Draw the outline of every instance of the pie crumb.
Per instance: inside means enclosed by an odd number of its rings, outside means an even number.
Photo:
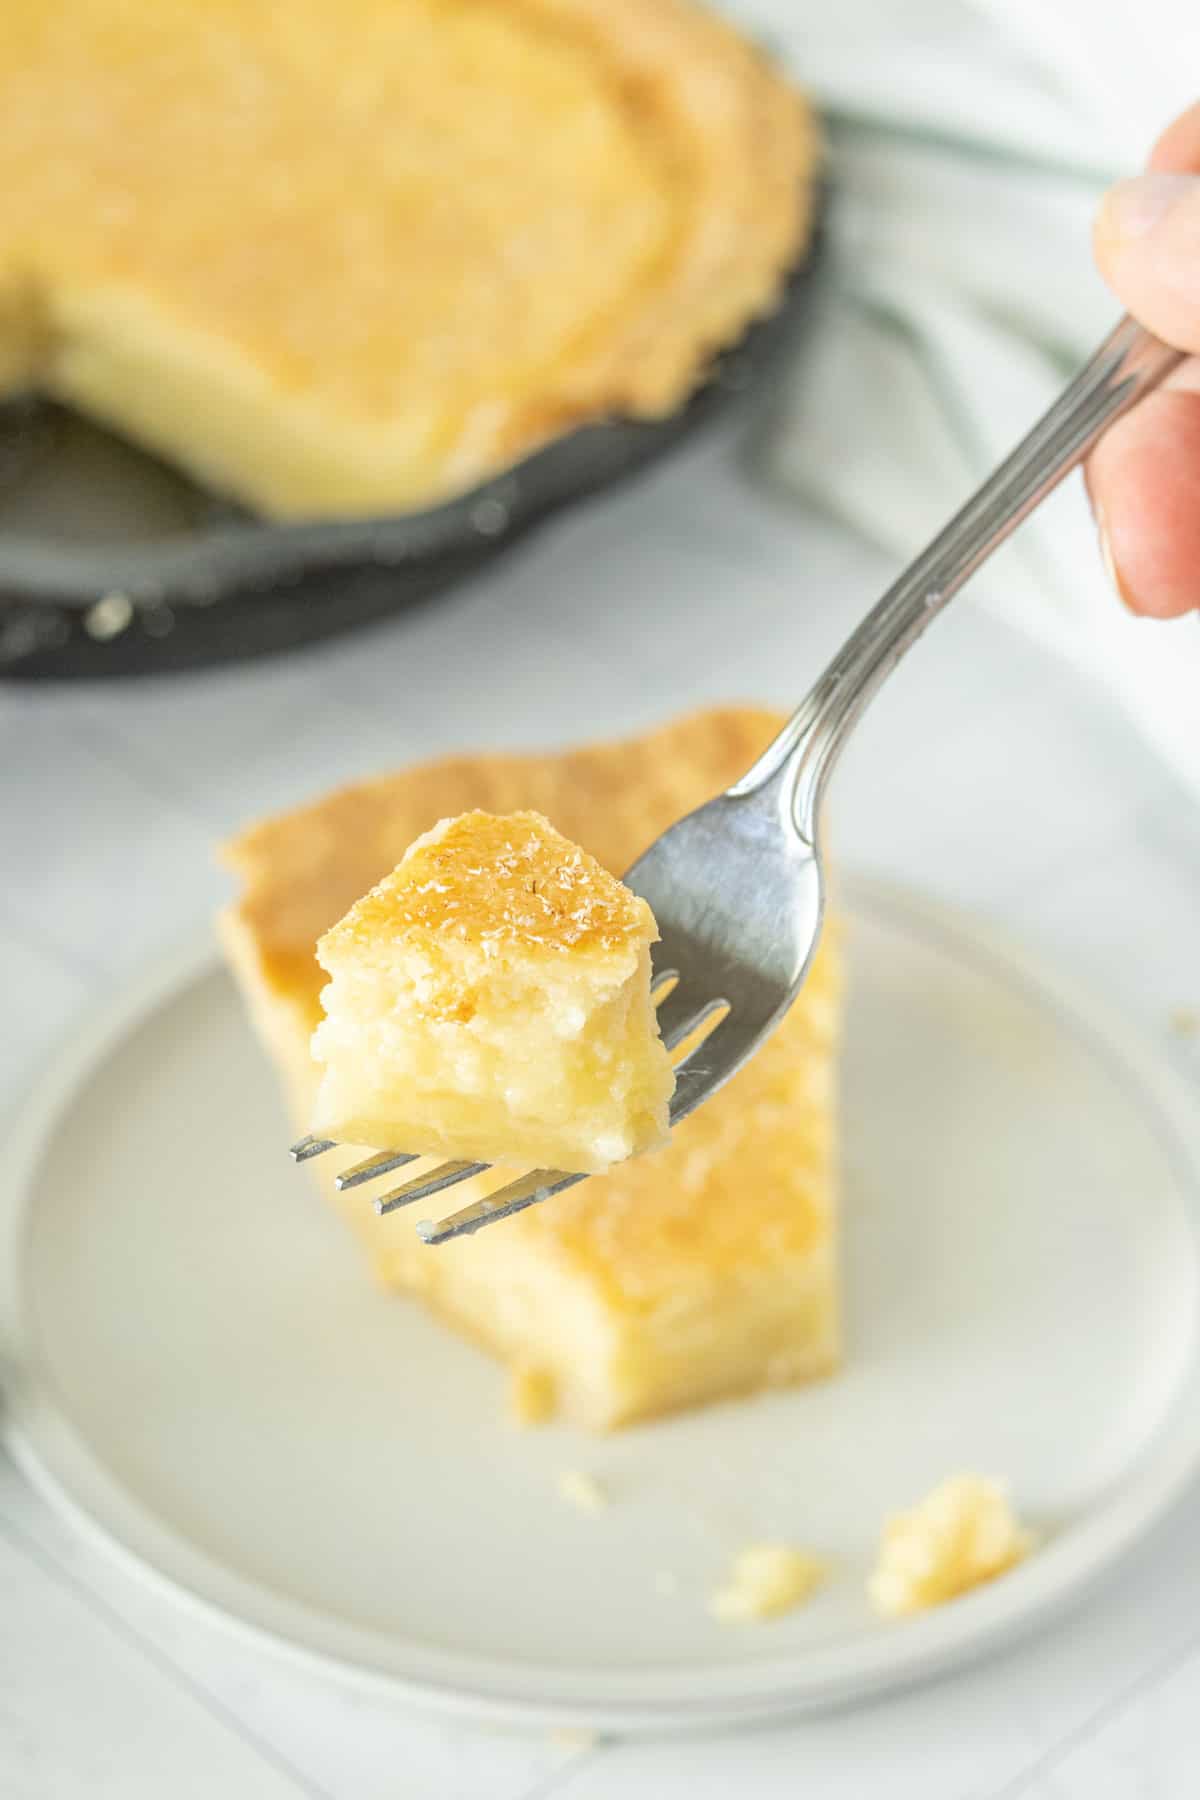
[[[561,1497],[581,1511],[597,1515],[610,1505],[610,1497],[607,1490],[596,1477],[582,1470],[566,1469],[559,1474],[557,1486]]]
[[[868,1582],[868,1594],[876,1610],[884,1616],[897,1617],[929,1609],[998,1576],[1023,1559],[1033,1546],[1033,1535],[1018,1522],[1003,1484],[977,1475],[963,1474],[945,1480],[909,1511],[891,1517],[885,1526],[876,1567]]]
[[[752,1622],[777,1617],[805,1603],[820,1584],[826,1573],[825,1563],[810,1553],[788,1545],[765,1543],[747,1546],[735,1555],[727,1582],[715,1591],[710,1600],[710,1612],[724,1622]]]
[[[550,1730],[549,1735],[550,1740],[555,1746],[565,1750],[586,1751],[596,1748],[600,1741],[600,1734],[592,1729],[577,1727],[558,1727]]]
[[[1177,1007],[1169,1014],[1169,1027],[1176,1036],[1188,1038],[1200,1036],[1200,1009],[1189,1007]]]

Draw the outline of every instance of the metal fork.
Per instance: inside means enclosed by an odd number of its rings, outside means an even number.
[[[696,1036],[720,1013],[724,1016],[679,1060],[669,1123],[674,1127],[738,1071],[788,1010],[802,985],[818,941],[825,902],[818,823],[829,776],[850,731],[891,670],[970,576],[1090,450],[1110,424],[1165,378],[1183,358],[1127,318],[1118,325],[1043,418],[887,592],[839,651],[779,736],[738,783],[667,830],[625,875],[626,884],[650,903],[662,934],[653,959],[659,1022],[668,1050]],[[439,1246],[566,1190],[585,1176],[537,1168],[436,1224],[422,1220],[416,1228],[426,1243]],[[484,1172],[486,1164],[456,1160],[397,1186],[374,1202],[381,1213],[422,1200]],[[339,1188],[354,1187],[418,1159],[409,1153],[380,1151],[337,1176]],[[331,1140],[307,1137],[291,1148],[300,1162],[333,1148]]]

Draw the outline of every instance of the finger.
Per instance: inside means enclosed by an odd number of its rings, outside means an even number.
[[[1118,183],[1104,198],[1095,226],[1094,243],[1099,269],[1128,311],[1162,339],[1192,353],[1200,352],[1200,175],[1159,172]]]
[[[1200,103],[1197,103],[1175,120],[1156,142],[1148,163],[1149,169],[1156,172],[1194,173],[1200,172]]]
[[[1177,616],[1200,606],[1200,359],[1185,363],[1167,386],[1148,397],[1106,434],[1089,458],[1087,477],[1108,566],[1120,596],[1134,611],[1161,618]]]

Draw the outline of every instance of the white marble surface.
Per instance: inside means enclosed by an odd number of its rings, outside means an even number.
[[[872,554],[818,522],[751,490],[730,442],[712,439],[636,487],[554,527],[458,593],[371,633],[274,662],[138,685],[0,690],[0,993],[0,1103],[16,1102],[35,1067],[93,1000],[159,947],[201,926],[226,889],[210,846],[229,827],[340,778],[461,743],[528,744],[610,733],[709,697],[793,698],[886,573]],[[18,1800],[209,1795],[483,1800],[748,1794],[855,1800],[1126,1800],[1182,1800],[1200,1785],[1200,1497],[1189,1503],[1103,1589],[1051,1631],[952,1680],[787,1728],[704,1740],[589,1744],[434,1720],[234,1641],[220,1626],[198,1621],[78,1540],[0,1456],[0,1794]],[[1200,823],[1137,742],[1088,713],[1070,679],[1034,657],[992,684],[987,653],[999,628],[962,613],[944,620],[882,701],[847,761],[838,830],[854,858],[930,885],[1053,946],[1108,985],[1167,1040],[1170,1009],[1200,1005]],[[1154,947],[1151,955],[1113,956],[1122,933]],[[1200,1080],[1200,1056],[1180,1039],[1174,1051]]]

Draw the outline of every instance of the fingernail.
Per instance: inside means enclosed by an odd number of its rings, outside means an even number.
[[[1105,515],[1102,507],[1097,503],[1093,508],[1098,532],[1099,542],[1104,567],[1114,591],[1121,602],[1130,613],[1140,616],[1124,584],[1115,561]]]
[[[1119,182],[1106,193],[1098,219],[1098,228],[1104,235],[1118,239],[1137,239],[1149,233],[1190,192],[1200,190],[1200,177],[1171,173],[1150,173]]]

